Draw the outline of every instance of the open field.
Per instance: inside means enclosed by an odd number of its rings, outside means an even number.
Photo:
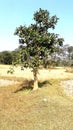
[[[6,87],[4,86],[0,87],[0,130],[73,130],[73,100],[71,97],[67,96],[62,87],[61,86],[60,82],[64,80],[73,80],[73,73],[70,73],[66,71],[68,69],[64,68],[61,68],[60,66],[60,68],[45,70],[46,69],[40,70],[39,71],[38,78],[39,82],[41,82],[46,80],[49,81],[44,84],[42,84],[43,86],[44,87],[40,88],[37,90],[36,91],[26,90],[15,92],[18,88],[20,83],[9,85]],[[33,79],[33,75],[31,71],[28,69],[23,70],[25,71],[21,71],[18,66],[18,68],[15,68],[15,72],[12,76],[12,74],[7,74],[7,69],[8,71],[9,66],[6,66],[0,65],[0,79],[4,79],[5,80],[9,79],[13,81],[23,82],[23,79],[25,79],[29,80]]]
[[[38,80],[45,81],[43,80],[56,79],[73,79],[73,73],[71,73],[71,69],[69,68],[58,67],[51,69],[46,69],[48,70],[44,69],[40,69],[39,72],[38,76]],[[30,80],[34,79],[33,78],[33,74],[29,68],[26,69],[25,67],[24,71],[20,69],[22,68],[20,66],[16,67],[14,67],[15,72],[12,74],[9,73],[8,75],[7,71],[8,71],[10,66],[8,65],[0,65],[0,76],[3,77],[9,77],[22,78]],[[70,73],[69,71],[70,69]]]

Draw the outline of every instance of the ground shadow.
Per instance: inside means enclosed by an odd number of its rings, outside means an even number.
[[[25,80],[19,85],[18,89],[13,93],[16,93],[20,91],[27,90],[33,90],[33,88],[34,80],[29,80],[31,81],[27,80]],[[42,82],[38,82],[39,89],[40,88],[41,88],[47,84],[52,85],[49,81],[46,81]]]
[[[41,88],[46,85],[48,84],[49,85],[53,85],[48,81],[42,81],[44,82],[39,82],[38,84],[39,88]]]
[[[34,81],[33,80],[29,81],[30,80],[24,80],[18,87],[18,89],[13,93],[16,93],[20,91],[26,90],[30,90],[28,89],[32,90],[33,88],[33,83]]]

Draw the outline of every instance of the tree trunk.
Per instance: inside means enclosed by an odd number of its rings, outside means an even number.
[[[37,76],[34,76],[34,80],[33,89],[34,90],[38,89],[38,81]]]

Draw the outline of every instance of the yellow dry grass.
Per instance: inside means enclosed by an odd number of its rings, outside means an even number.
[[[46,69],[48,70],[44,69],[40,69],[38,75],[38,80],[42,81],[52,79],[73,79],[73,73],[67,72],[67,69],[63,67],[58,67],[51,69]],[[14,67],[15,72],[12,74],[9,73],[9,75],[7,72],[10,66],[8,65],[0,65],[0,76],[3,77],[1,76],[6,77],[15,77],[27,79],[32,80],[33,78],[33,74],[31,70],[32,69],[27,68],[27,70],[25,67],[24,71],[20,69],[22,68],[20,66],[16,67]]]

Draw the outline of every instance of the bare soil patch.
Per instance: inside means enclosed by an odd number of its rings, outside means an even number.
[[[17,81],[5,79],[0,79],[0,87],[5,86],[3,87],[8,86],[14,85],[20,83]]]
[[[64,80],[66,81],[61,81],[61,85],[64,89],[64,91],[67,95],[72,97],[73,99],[73,80],[66,80],[68,81]]]

